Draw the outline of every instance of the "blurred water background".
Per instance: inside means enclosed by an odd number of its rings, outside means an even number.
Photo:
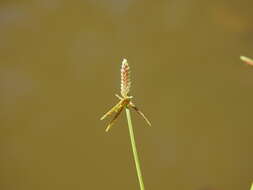
[[[114,96],[120,89],[120,65],[123,58],[128,58],[132,73],[132,93],[135,102],[151,121],[153,125],[150,129],[139,116],[133,113],[133,121],[146,190],[163,190],[167,189],[182,190],[248,190],[253,179],[253,137],[253,68],[242,63],[239,59],[240,54],[253,57],[253,0],[156,0],[100,0],[0,0],[0,190],[84,190],[110,189],[133,190],[139,188],[134,165],[125,115],[124,113],[109,133],[105,133],[106,123],[99,120],[102,114],[118,101]]]

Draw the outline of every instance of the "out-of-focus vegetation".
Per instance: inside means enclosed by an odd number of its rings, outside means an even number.
[[[242,61],[249,65],[253,66],[253,60],[247,57],[243,56],[240,57]]]

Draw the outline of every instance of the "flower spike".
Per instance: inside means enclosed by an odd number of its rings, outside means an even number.
[[[131,85],[130,74],[130,68],[126,59],[123,59],[121,69],[121,96],[120,96],[116,94],[116,97],[120,99],[120,100],[117,104],[101,117],[101,120],[105,119],[108,116],[115,112],[115,115],[112,120],[108,125],[106,129],[106,133],[108,131],[115,122],[120,114],[124,108],[129,107],[133,108],[140,116],[142,116],[147,123],[147,124],[151,126],[151,124],[147,118],[145,116],[135,105],[131,100],[133,97],[129,95]]]
[[[121,94],[123,97],[127,97],[130,90],[131,85],[130,76],[130,68],[126,59],[123,59],[122,63],[121,72]]]

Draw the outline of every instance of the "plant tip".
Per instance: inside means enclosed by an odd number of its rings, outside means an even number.
[[[245,56],[240,56],[240,58],[243,62],[244,61],[247,59]]]
[[[123,58],[122,64],[127,64],[127,59]]]
[[[240,59],[245,63],[249,65],[253,65],[253,60],[245,56],[240,56]]]

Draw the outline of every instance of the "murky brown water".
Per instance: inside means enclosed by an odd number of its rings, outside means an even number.
[[[148,190],[163,190],[167,189],[182,190],[238,190],[249,189],[253,174],[252,136],[253,132],[253,68],[242,64],[239,58],[240,54],[253,57],[253,1],[249,0],[236,1],[226,0],[213,1],[193,0],[149,1],[119,0],[97,1],[93,0],[79,1],[42,0],[24,1],[1,0],[0,5],[0,132],[0,190],[55,190],[118,189],[133,190],[139,188],[134,166],[125,116],[119,120],[109,133],[105,133],[106,122],[99,121],[100,116],[111,106],[118,101],[113,94],[119,92],[119,71],[122,58],[128,58],[132,73],[133,86],[132,91],[135,101],[151,120],[154,127],[148,129],[144,121],[133,112],[133,120],[146,188]]]

